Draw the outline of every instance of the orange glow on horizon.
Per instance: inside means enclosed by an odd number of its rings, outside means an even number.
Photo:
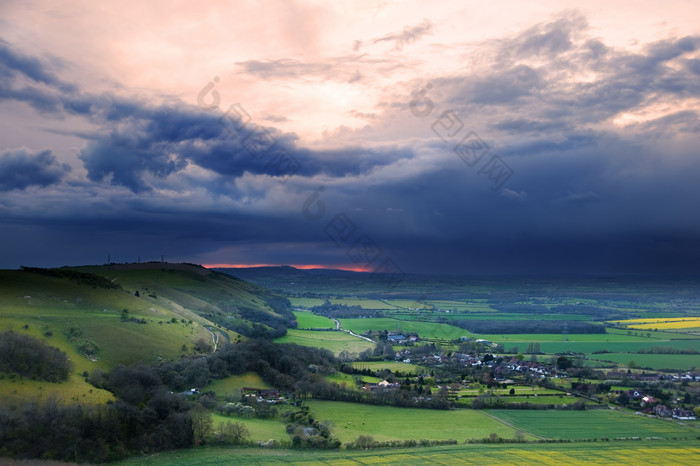
[[[309,264],[290,264],[288,266],[303,270],[317,269],[340,270],[358,272],[368,272],[372,271],[370,268],[366,267],[342,265],[331,265]],[[208,268],[243,268],[266,267],[278,267],[282,265],[278,264],[227,264],[202,264],[203,267]]]

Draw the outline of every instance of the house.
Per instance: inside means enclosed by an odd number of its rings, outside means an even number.
[[[376,385],[382,388],[395,388],[400,386],[400,384],[396,383],[389,383],[388,381],[384,380],[380,382]]]
[[[406,341],[406,337],[404,335],[400,334],[395,334],[397,335],[389,335],[386,339],[390,342],[399,342]]]
[[[247,397],[257,397],[258,401],[269,400],[276,400],[280,398],[278,390],[271,389],[273,390],[248,387],[242,387],[241,390],[242,394]]]
[[[674,408],[673,411],[672,417],[675,419],[680,420],[696,420],[696,416],[695,416],[693,411],[683,409],[679,408]]]

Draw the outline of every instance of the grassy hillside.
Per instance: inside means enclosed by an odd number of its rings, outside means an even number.
[[[66,353],[74,366],[74,375],[61,384],[23,380],[11,374],[0,374],[0,393],[4,399],[19,400],[58,391],[67,400],[81,399],[103,401],[112,395],[96,393],[96,389],[85,382],[81,374],[97,369],[107,370],[115,365],[179,358],[183,354],[212,351],[216,343],[239,340],[244,337],[224,327],[261,330],[273,328],[268,323],[289,322],[293,317],[284,299],[247,282],[194,265],[152,263],[53,269],[0,270],[0,331],[11,331],[39,338]]]

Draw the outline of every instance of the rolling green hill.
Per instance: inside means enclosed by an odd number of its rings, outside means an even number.
[[[0,331],[11,331],[36,337],[66,353],[74,366],[74,375],[65,383],[52,383],[23,380],[12,374],[1,374],[0,395],[7,399],[34,398],[38,395],[58,392],[66,398],[100,401],[111,398],[108,394],[100,394],[79,375],[97,369],[107,370],[117,365],[179,358],[183,354],[212,351],[217,344],[271,332],[283,333],[286,325],[294,319],[286,299],[250,283],[194,265],[184,264],[149,263],[52,269],[0,270]]]

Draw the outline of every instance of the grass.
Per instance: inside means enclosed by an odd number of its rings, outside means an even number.
[[[373,349],[375,344],[340,331],[314,331],[290,329],[285,336],[274,340],[278,343],[294,343],[303,346],[308,346],[327,349],[337,355],[343,351],[347,351],[352,354],[357,354],[368,349]]]
[[[335,321],[326,317],[313,314],[307,311],[293,311],[297,321],[297,328],[300,329],[323,328],[330,329],[335,329],[336,327]]]
[[[671,347],[681,349],[697,349],[699,344],[698,340],[673,340],[661,342],[628,342],[602,341],[594,342],[560,341],[540,342],[540,348],[542,352],[552,354],[571,352],[591,354],[597,351],[601,351],[605,350],[616,353],[623,353],[627,352],[632,353],[652,347]],[[498,342],[503,344],[506,349],[516,347],[523,352],[527,349],[529,341],[525,340],[519,341]]]
[[[128,364],[136,362],[153,362],[163,359],[176,359],[182,354],[182,344],[191,346],[200,338],[210,340],[211,336],[204,326],[212,323],[184,307],[186,299],[181,303],[163,297],[153,298],[146,295],[156,289],[155,284],[147,291],[142,289],[141,298],[121,289],[94,288],[90,285],[66,279],[25,272],[2,270],[0,274],[0,331],[9,330],[26,333],[41,339],[65,352],[74,364],[77,374],[97,368],[108,369],[116,364]],[[91,272],[114,273],[129,286],[135,286],[132,282],[149,278],[160,287],[170,282],[174,285],[189,281],[195,282],[202,288],[219,286],[218,281],[212,280],[211,284],[192,278],[197,276],[187,272],[171,273],[152,270],[123,271],[95,268]],[[77,346],[81,340],[93,341],[98,347],[97,360],[91,360],[79,352]],[[122,322],[121,315],[126,308],[130,318],[143,319],[148,323]],[[82,334],[70,340],[67,335],[72,327]],[[232,280],[227,284],[233,287],[237,282]],[[128,274],[138,274],[139,280]],[[231,336],[235,336],[235,332],[227,332]],[[170,323],[173,318],[178,323]]]
[[[652,437],[695,439],[698,434],[698,429],[679,424],[672,421],[648,418],[644,416],[609,410],[561,411],[503,410],[493,410],[488,412],[495,417],[523,431],[539,437],[557,439],[569,439],[637,437],[643,438]]]
[[[322,305],[326,300],[319,298],[310,298],[288,297],[289,300],[292,306],[297,307],[305,308],[309,308]]]
[[[306,465],[347,464],[433,464],[437,465],[474,464],[543,464],[550,465],[573,464],[692,464],[700,453],[700,448],[683,442],[663,441],[635,442],[575,443],[571,444],[463,445],[402,449],[355,451],[346,450],[336,451],[281,450],[273,449],[251,448],[202,447],[133,458],[116,464],[125,465],[170,465],[175,466],[235,464],[302,464]]]
[[[368,369],[372,371],[376,371],[386,369],[396,372],[399,371],[405,374],[410,373],[419,374],[423,372],[423,370],[419,365],[390,361],[363,361],[361,362],[353,362],[352,366],[359,369]]]
[[[334,304],[343,304],[347,306],[358,306],[364,309],[371,310],[387,310],[396,309],[397,307],[392,304],[388,301],[373,299],[342,298],[338,299],[330,299],[330,302]]]
[[[6,405],[44,400],[51,396],[57,397],[58,401],[67,403],[74,402],[85,404],[102,404],[114,400],[114,396],[108,391],[96,388],[85,381],[83,377],[73,373],[66,382],[54,383],[37,380],[22,379],[13,374],[1,374],[0,385],[0,405]]]
[[[394,307],[404,309],[432,309],[432,306],[430,302],[414,300],[402,299],[393,299],[384,301]]]
[[[250,440],[255,441],[266,441],[270,439],[274,439],[278,441],[289,441],[289,436],[285,430],[285,424],[279,420],[273,419],[263,419],[253,418],[247,419],[235,417],[224,416],[216,414],[212,414],[212,419],[215,430],[217,424],[221,422],[236,422],[244,424],[248,429],[250,433]]]
[[[367,318],[363,319],[339,319],[343,328],[348,329],[356,333],[361,334],[371,330],[378,331],[385,330],[393,332],[417,333],[420,338],[427,339],[453,340],[465,336],[474,336],[470,332],[450,325],[428,322],[408,321],[386,318]]]
[[[590,357],[600,361],[609,361],[626,366],[633,360],[637,367],[657,369],[668,369],[687,370],[700,367],[700,354],[688,355],[690,354],[649,354],[627,353],[604,353],[606,354],[591,355]]]
[[[269,389],[273,387],[263,380],[261,376],[254,372],[248,372],[243,374],[228,377],[224,379],[215,380],[204,388],[204,391],[214,391],[219,397],[223,397],[232,395],[235,397],[241,396],[241,388],[246,387]]]
[[[513,438],[516,430],[476,410],[454,410],[450,411],[379,406],[342,402],[320,401],[309,401],[308,404],[315,419],[334,421],[333,431],[336,437],[344,443],[355,440],[359,435],[370,435],[377,441],[420,439],[439,440],[454,439],[461,442],[467,439],[488,437],[493,432],[504,438]]]
[[[355,381],[355,377],[359,377],[363,381],[366,383],[379,383],[382,379],[372,376],[368,376],[352,375],[338,372],[338,373],[333,374],[325,377],[325,379],[331,382],[334,382],[340,385],[344,383],[346,384],[346,387],[354,389],[359,389],[356,385]]]

